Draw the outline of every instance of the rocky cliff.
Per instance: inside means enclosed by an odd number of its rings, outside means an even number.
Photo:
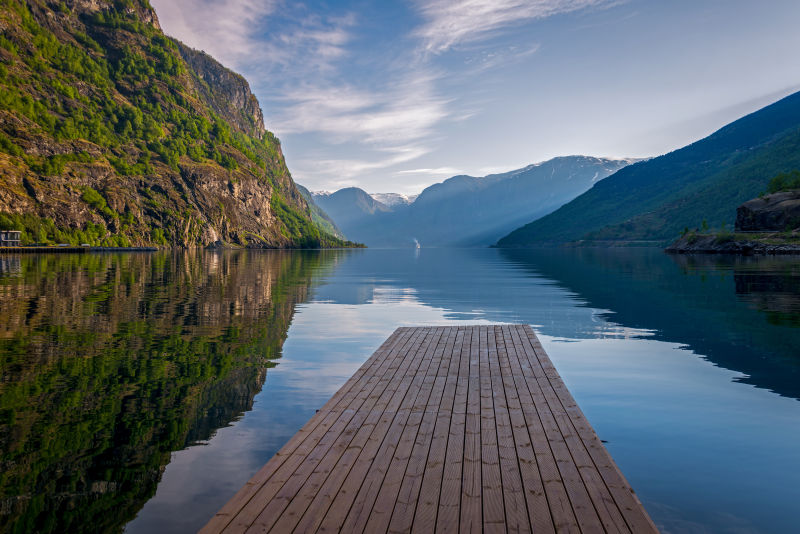
[[[213,110],[228,122],[252,136],[262,138],[266,132],[264,124],[262,111],[256,98],[252,93],[248,83],[244,77],[225,68],[205,52],[195,50],[178,41],[175,41],[181,56],[188,65],[197,82],[196,88],[203,99]]]
[[[800,190],[783,191],[759,197],[746,202],[737,208],[736,215],[736,231],[756,231],[760,232],[794,230],[800,228]]]
[[[207,56],[163,35],[156,15],[146,0],[27,0],[7,0],[0,9],[0,229],[23,229],[23,242],[123,245],[163,245],[182,246],[226,244],[254,247],[310,247],[343,245],[312,222],[307,202],[298,191],[285,164],[279,141],[264,128],[262,112],[246,81]]]
[[[800,254],[800,190],[774,192],[748,201],[738,207],[734,232],[726,231],[715,233],[698,233],[697,229],[685,232],[681,237],[664,250],[670,253],[701,253],[755,255]]]

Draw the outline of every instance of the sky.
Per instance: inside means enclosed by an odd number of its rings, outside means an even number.
[[[210,55],[247,78],[264,111],[266,127],[280,138],[287,163],[295,181],[315,191],[357,186],[371,193],[394,192],[413,195],[429,185],[460,173],[478,176],[515,169],[554,157],[577,154],[604,157],[649,157],[666,153],[703,137],[729,122],[800,89],[800,31],[800,3],[796,0],[498,0],[308,0],[150,0],[166,33]]]

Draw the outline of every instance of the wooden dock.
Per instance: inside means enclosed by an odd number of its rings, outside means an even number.
[[[212,519],[201,532],[537,532],[657,532],[655,526],[572,397],[529,326],[487,326],[399,328],[346,383]]]

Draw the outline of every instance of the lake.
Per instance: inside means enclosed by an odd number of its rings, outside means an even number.
[[[195,532],[302,426],[399,325],[530,323],[577,401],[662,532],[796,532],[800,514],[800,258],[672,257],[653,249],[423,250],[247,251],[188,251],[118,254],[0,255],[0,532]]]

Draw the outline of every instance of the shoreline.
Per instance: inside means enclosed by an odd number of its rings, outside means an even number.
[[[751,255],[800,255],[800,242],[797,238],[790,240],[779,234],[771,233],[755,234],[751,237],[740,234],[717,235],[713,234],[690,234],[680,238],[664,249],[667,254],[718,254]]]
[[[151,252],[160,250],[156,247],[94,247],[68,246],[64,247],[54,246],[0,246],[0,253],[20,253],[24,254],[37,253],[68,253],[111,252]]]

